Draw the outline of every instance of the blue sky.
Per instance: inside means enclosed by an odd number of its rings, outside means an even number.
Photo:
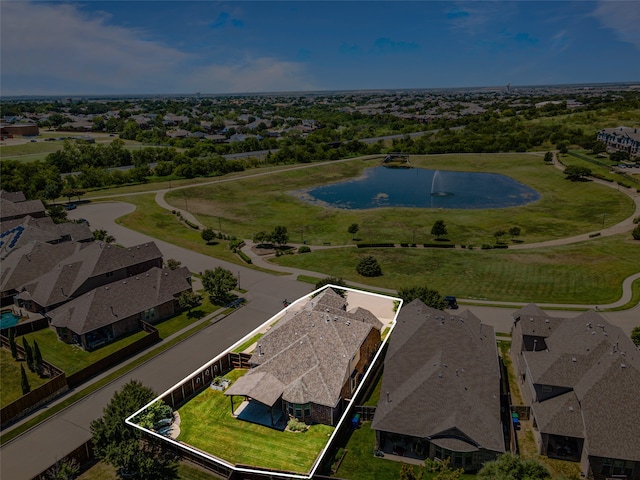
[[[0,1],[0,94],[4,95],[66,95],[278,92],[285,91],[421,88],[616,82],[640,81],[640,1],[477,1],[471,2],[391,1],[257,1],[212,2],[208,1],[95,1],[69,2],[6,0]]]

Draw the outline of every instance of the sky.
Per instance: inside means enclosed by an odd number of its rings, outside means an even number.
[[[0,95],[63,95],[216,94],[267,92],[441,88],[623,82],[640,82],[640,1],[419,1],[157,1],[53,1],[1,0],[0,5]]]

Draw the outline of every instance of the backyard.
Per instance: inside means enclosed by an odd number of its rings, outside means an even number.
[[[30,371],[24,361],[14,361],[9,350],[4,348],[0,348],[0,374],[2,395],[0,397],[0,408],[8,405],[22,396],[20,364],[24,367],[31,390],[34,390],[48,381],[48,378],[41,378],[35,373]]]
[[[231,414],[230,399],[221,392],[207,388],[179,409],[181,433],[178,440],[233,464],[237,464],[302,473],[308,473],[335,428],[325,425],[313,425],[307,431],[300,433],[281,431],[234,418]],[[234,381],[247,371],[235,369],[225,376]],[[234,397],[234,406],[239,406],[241,399]]]

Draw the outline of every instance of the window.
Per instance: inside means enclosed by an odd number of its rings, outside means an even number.
[[[304,405],[304,414],[305,418],[310,418],[311,414],[310,409],[311,411],[311,405],[312,404],[308,403]]]
[[[606,476],[613,475],[624,475],[629,477],[633,474],[634,466],[634,462],[632,461],[619,460],[617,459],[605,458],[601,470],[601,474]]]

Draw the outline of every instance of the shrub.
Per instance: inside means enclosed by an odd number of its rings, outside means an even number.
[[[309,246],[303,245],[299,247],[297,252],[300,254],[303,253],[307,253],[311,252],[311,250]]]
[[[356,268],[357,273],[366,277],[374,277],[382,275],[382,270],[375,257],[369,255],[362,258]]]
[[[248,264],[252,264],[252,259],[241,250],[237,250],[236,252],[244,262]]]
[[[481,249],[491,249],[494,247],[491,245],[487,244],[483,244],[481,247]]]
[[[589,234],[589,238],[591,238],[596,237],[601,235],[600,231],[595,233]]]
[[[632,235],[635,240],[640,240],[640,225],[639,225],[632,231]]]
[[[287,429],[294,432],[303,432],[307,430],[308,426],[304,423],[295,418],[291,418],[288,423],[287,425]]]
[[[199,226],[186,219],[185,218],[185,223],[190,227],[197,230],[199,229]]]

